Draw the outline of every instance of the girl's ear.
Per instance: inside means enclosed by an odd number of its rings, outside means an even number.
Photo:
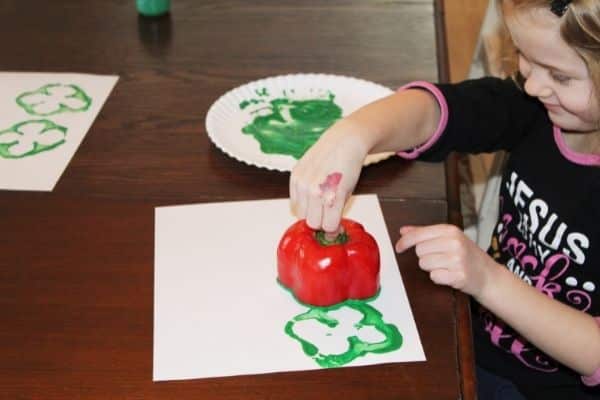
[[[521,90],[524,90],[525,80],[525,78],[521,73],[519,69],[517,69],[514,74],[513,77],[513,79],[517,85]]]

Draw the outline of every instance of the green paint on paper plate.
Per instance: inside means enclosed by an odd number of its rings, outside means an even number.
[[[260,148],[263,153],[289,155],[298,159],[316,142],[323,132],[329,128],[333,123],[342,117],[342,110],[334,101],[335,95],[330,92],[327,99],[320,98],[296,100],[289,98],[285,92],[283,97],[270,100],[268,105],[254,112],[262,114],[255,117],[252,122],[242,128],[242,132],[253,136],[260,144]],[[265,103],[264,99],[249,99],[240,103],[240,109],[244,109],[250,105]],[[268,92],[264,89],[260,91],[256,91],[259,96],[266,96]]]

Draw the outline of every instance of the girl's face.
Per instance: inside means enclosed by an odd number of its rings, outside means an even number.
[[[560,36],[560,20],[549,9],[516,9],[510,0],[505,0],[502,5],[505,21],[513,41],[519,52],[519,69],[525,80],[524,90],[530,95],[539,99],[545,106],[552,122],[564,130],[582,132],[597,130],[600,119],[600,109],[598,100],[594,94],[593,83],[585,62]]]

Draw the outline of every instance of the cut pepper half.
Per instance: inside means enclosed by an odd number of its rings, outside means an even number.
[[[375,296],[379,289],[380,254],[376,241],[364,228],[361,224],[349,219],[342,219],[341,224],[343,231],[336,239],[330,242],[326,240],[323,232],[311,229],[303,219],[288,228],[281,239],[277,250],[278,272],[278,280],[285,287],[291,290],[299,302],[315,306],[330,306],[351,299],[365,299]]]

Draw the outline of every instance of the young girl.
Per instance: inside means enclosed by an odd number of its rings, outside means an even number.
[[[297,164],[290,178],[291,207],[313,228],[336,234],[344,205],[356,185],[365,155],[371,152],[407,150],[398,152],[401,157],[440,161],[451,151],[478,153],[506,149],[510,154],[501,186],[499,219],[486,255],[454,225],[402,226],[396,248],[399,253],[414,247],[421,267],[434,282],[458,289],[474,297],[473,324],[477,363],[479,399],[501,398],[580,399],[600,398],[600,212],[600,0],[501,0],[501,10],[507,27],[519,53],[519,66],[523,87],[513,81],[485,78],[452,85],[434,85],[423,82],[410,83],[394,94],[362,108],[331,127]]]

